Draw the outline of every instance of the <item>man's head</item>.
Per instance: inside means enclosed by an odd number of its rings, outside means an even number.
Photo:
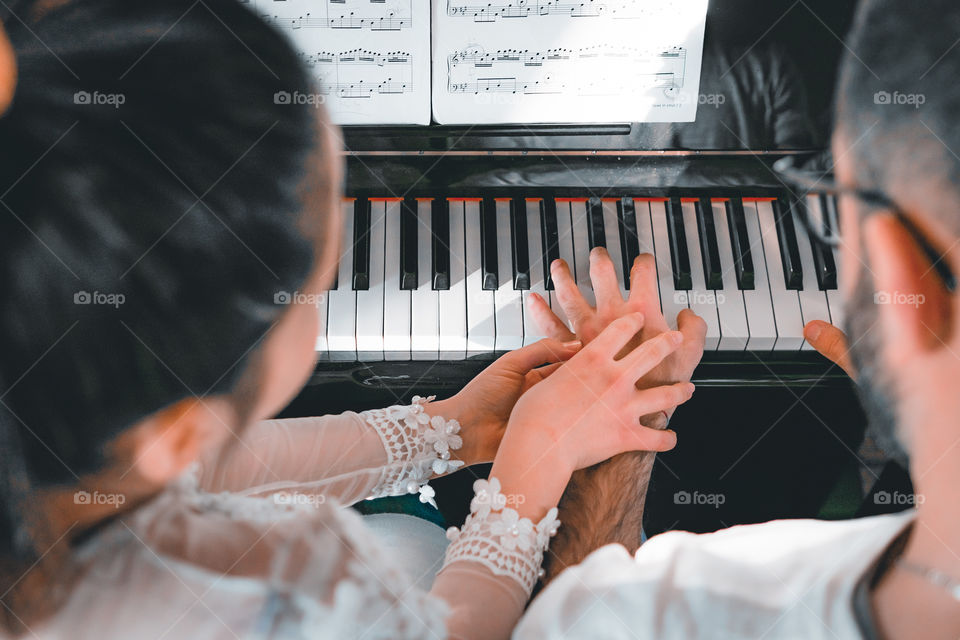
[[[955,47],[960,28],[960,6],[950,0],[935,0],[906,6],[898,0],[868,0],[860,6],[839,79],[836,130],[833,143],[838,179],[842,184],[885,193],[904,214],[907,224],[890,211],[875,210],[850,195],[841,198],[844,267],[847,302],[847,332],[864,402],[879,442],[893,454],[915,453],[919,422],[931,411],[944,410],[957,401],[950,389],[960,375],[960,360],[950,352],[957,350],[957,302],[908,228],[912,227],[956,274],[960,266],[960,129],[956,121],[960,113],[960,49]]]

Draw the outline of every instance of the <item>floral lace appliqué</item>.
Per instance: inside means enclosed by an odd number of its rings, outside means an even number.
[[[551,537],[556,534],[559,524],[556,508],[551,509],[536,526],[529,518],[520,518],[516,510],[506,507],[508,497],[501,493],[499,480],[490,477],[489,481],[477,480],[474,484],[475,496],[471,502],[471,512],[462,528],[451,527],[446,534],[451,543],[447,551],[444,566],[460,560],[468,560],[480,563],[489,568],[495,575],[505,575],[514,579],[530,594],[537,581],[542,575],[541,563]]]
[[[420,492],[420,502],[436,506],[433,490],[427,484],[429,477],[454,471],[463,465],[463,461],[451,459],[451,451],[457,451],[462,445],[459,423],[455,420],[447,420],[440,416],[429,416],[424,411],[424,405],[436,397],[413,396],[412,405],[391,407],[360,413],[361,417],[376,430],[382,441],[388,458],[380,479],[371,493],[371,498]]]

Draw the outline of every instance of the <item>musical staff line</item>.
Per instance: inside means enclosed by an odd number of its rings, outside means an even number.
[[[637,95],[653,89],[673,90],[683,87],[686,68],[686,50],[681,47],[651,51],[598,45],[576,49],[557,48],[540,51],[506,49],[488,53],[476,47],[449,54],[447,91],[452,94],[508,93],[529,95],[546,94],[568,94],[580,96]]]
[[[322,16],[307,11],[296,15],[282,15],[272,12],[269,8],[286,7],[285,0],[247,0],[244,2],[256,8],[261,18],[275,24],[278,28],[296,31],[304,29],[359,30],[378,31],[398,31],[411,29],[413,25],[412,0],[326,0],[323,4]]]
[[[335,53],[330,52],[302,53],[300,55],[305,64],[312,67],[320,83],[320,93],[346,99],[369,99],[375,96],[412,93],[414,89],[413,76],[413,56],[409,53],[400,51],[383,53],[359,49]]]
[[[447,0],[446,14],[451,17],[470,17],[476,23],[495,22],[501,19],[508,19],[556,16],[579,18],[606,18],[614,20],[632,20],[643,19],[652,20],[674,9],[674,2],[661,3],[652,7],[638,0],[622,0],[618,2],[611,2],[600,0],[584,0],[580,2],[560,0],[515,0],[508,2],[493,2],[485,4],[467,4],[453,0]]]

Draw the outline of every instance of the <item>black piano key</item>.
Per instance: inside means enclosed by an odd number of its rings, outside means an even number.
[[[591,250],[596,247],[606,247],[606,239],[603,216],[603,206],[601,198],[593,197],[588,200],[587,205],[588,241]]]
[[[755,290],[755,275],[745,215],[741,198],[730,198],[725,202],[729,230],[734,260],[734,266],[738,288],[742,290]]]
[[[412,198],[406,198],[401,205],[400,214],[400,290],[415,290],[418,285],[418,202]],[[387,239],[388,243],[394,239]]]
[[[639,245],[638,231],[636,225],[635,206],[632,198],[624,197],[617,204],[617,212],[620,230],[620,236],[623,276],[623,281],[626,289],[630,289],[630,276],[633,265],[640,252]]]
[[[542,250],[545,281],[545,289],[549,291],[553,290],[554,286],[551,275],[550,266],[554,260],[559,259],[559,236],[556,203],[553,198],[545,197],[540,200],[540,213]]]
[[[522,198],[517,198],[510,201],[511,246],[513,273],[513,287],[517,290],[529,290],[531,286],[530,265],[528,237],[526,223],[526,201]]]
[[[837,271],[832,248],[825,246],[811,235],[810,240],[818,287],[821,291],[830,290],[836,290],[838,286]],[[817,229],[822,233],[829,233],[830,224],[825,201],[825,194],[819,194],[819,202],[822,220],[822,229]]]
[[[720,263],[719,251],[711,200],[707,198],[699,198],[695,204],[696,215],[698,224],[698,234],[705,277],[706,288],[715,290],[723,289],[722,267]]]
[[[785,288],[793,290],[801,290],[803,279],[798,243],[791,206],[804,206],[801,202],[794,200],[789,201],[781,197],[772,202],[785,280]]]
[[[833,233],[839,233],[839,214],[837,208],[836,196],[825,194],[821,194],[820,199],[821,209],[823,214],[825,229]]]
[[[499,288],[496,206],[494,198],[484,198],[480,203],[481,274],[483,290],[495,290]]]
[[[353,271],[352,286],[353,290],[369,290],[371,212],[370,202],[365,198],[356,198],[354,205],[354,236],[353,259]]]
[[[686,241],[685,229],[683,220],[681,200],[676,196],[666,202],[667,227],[670,244],[670,254],[675,290],[692,290],[692,275]]]
[[[450,225],[449,202],[445,197],[440,199],[432,201],[431,208],[432,258],[432,290],[449,290],[450,286]]]

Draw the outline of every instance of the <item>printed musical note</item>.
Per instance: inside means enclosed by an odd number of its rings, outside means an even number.
[[[310,54],[302,53],[301,57],[307,65],[313,68],[320,84],[320,93],[347,99],[369,99],[379,95],[402,94],[414,91],[413,74],[413,57],[408,53],[402,52],[379,53],[360,49],[339,53],[321,52]]]
[[[299,50],[301,59],[312,71],[317,83],[318,99],[336,124],[427,124],[430,120],[430,0],[249,0],[253,10],[283,31]]]
[[[655,20],[660,16],[676,11],[675,0],[652,4],[637,0],[624,0],[609,2],[594,0],[584,0],[580,2],[566,2],[562,0],[515,0],[508,2],[495,2],[484,4],[465,4],[456,0],[446,0],[446,14],[451,17],[470,17],[475,23],[494,22],[501,19],[522,18],[544,16],[561,16],[577,18],[607,18],[615,20],[635,20],[640,19]]]
[[[680,46],[661,51],[649,51],[600,45],[573,50],[560,48],[543,51],[516,50],[510,49],[487,53],[478,48],[462,50],[448,55],[448,92],[453,93],[475,93],[488,92],[534,94],[556,94],[571,93],[580,96],[627,95],[641,94],[653,88],[671,89],[683,87],[687,51]]]
[[[285,0],[246,0],[259,11],[262,18],[271,22],[279,28],[295,31],[302,29],[340,29],[382,31],[396,31],[413,28],[413,0],[327,0],[318,8],[316,3],[307,6],[322,9],[316,13],[312,11],[300,12],[290,10],[291,5],[295,6],[303,3],[292,3]]]

